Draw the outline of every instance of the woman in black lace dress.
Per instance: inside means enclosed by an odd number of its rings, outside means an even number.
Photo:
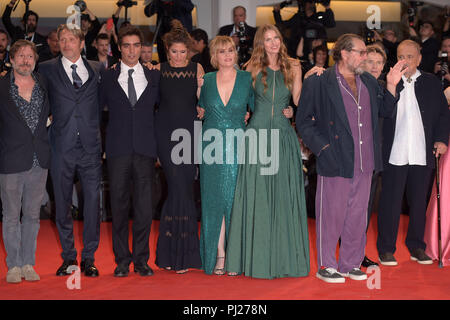
[[[201,261],[199,251],[199,244],[197,214],[194,198],[194,182],[196,171],[196,166],[194,162],[194,125],[197,115],[196,109],[198,88],[197,79],[202,77],[204,72],[200,64],[188,61],[188,50],[191,44],[191,38],[185,29],[180,26],[175,26],[164,38],[168,61],[156,66],[161,72],[160,89],[160,105],[156,117],[156,131],[158,151],[158,156],[168,184],[168,196],[163,206],[160,220],[159,235],[156,254],[156,264],[160,267],[169,270],[174,270],[178,273],[185,273],[190,268],[201,268]],[[181,141],[185,138],[176,137],[176,141],[172,141],[172,133],[188,134],[191,141]],[[183,144],[189,147],[184,150],[176,149]]]

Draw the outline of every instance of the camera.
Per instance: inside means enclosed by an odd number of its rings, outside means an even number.
[[[0,60],[0,73],[4,72],[5,71],[9,72],[12,68],[12,67],[11,63],[6,61]]]
[[[74,3],[75,7],[76,5],[80,10],[80,12],[84,12],[85,11],[87,7],[86,2],[82,0],[79,0]]]
[[[415,17],[417,13],[417,9],[418,7],[423,5],[424,3],[420,1],[410,1],[410,6],[407,11],[408,17],[409,26],[413,28],[414,24]]]
[[[365,44],[368,45],[375,43],[375,32],[371,29],[369,29],[366,27],[364,36]]]
[[[237,31],[237,35],[239,39],[239,45],[238,49],[239,59],[238,63],[241,67],[250,58],[249,45],[247,38],[245,34],[246,30],[245,28],[245,24],[243,21],[239,22],[239,27]]]
[[[443,77],[448,73],[449,73],[448,55],[448,53],[446,52],[441,52],[439,56],[440,63],[441,67],[439,73],[441,77]]]
[[[121,2],[120,1],[116,3],[118,7],[119,6],[120,8],[120,6],[124,6],[125,8],[129,8],[133,6],[138,4],[137,1],[127,0],[125,0]]]
[[[282,1],[284,2],[280,3],[280,9],[282,9],[287,6],[291,4],[292,4],[293,1],[291,0],[285,0],[287,1]]]

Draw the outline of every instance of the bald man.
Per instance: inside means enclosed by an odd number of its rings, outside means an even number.
[[[410,259],[421,264],[432,264],[432,260],[424,252],[426,246],[423,240],[427,205],[427,194],[435,162],[434,157],[447,151],[449,135],[450,117],[446,99],[439,81],[434,75],[416,69],[421,62],[420,46],[416,42],[409,40],[402,41],[397,50],[397,60],[405,59],[408,67],[397,87],[400,97],[397,103],[396,114],[390,119],[385,119],[383,130],[383,153],[384,171],[382,177],[382,188],[379,207],[378,220],[378,233],[377,246],[380,263],[387,266],[394,266],[398,264],[394,256],[403,196],[405,191],[409,207],[409,222],[406,243],[411,255]]]

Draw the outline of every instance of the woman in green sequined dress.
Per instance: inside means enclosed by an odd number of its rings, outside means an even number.
[[[267,143],[258,143],[258,148],[245,148],[246,163],[239,166],[239,170],[231,216],[231,222],[226,255],[226,269],[229,275],[242,274],[253,277],[269,279],[283,277],[294,277],[307,276],[310,270],[309,259],[309,244],[300,145],[295,131],[286,117],[292,117],[292,109],[287,109],[292,93],[293,103],[298,104],[301,88],[301,71],[299,61],[288,58],[280,33],[277,28],[271,25],[266,25],[259,28],[255,36],[253,53],[246,69],[251,72],[254,80],[255,111],[250,120],[247,130],[269,129],[267,135]],[[267,155],[273,155],[273,163],[263,164],[260,157],[261,151]],[[256,164],[248,163],[252,157],[258,157]],[[270,141],[276,130],[279,139]]]
[[[205,74],[199,101],[200,112],[199,117],[204,117],[202,129],[203,142],[201,147],[202,155],[200,167],[200,178],[202,209],[200,248],[202,267],[206,274],[224,275],[225,251],[231,208],[233,201],[238,167],[236,154],[238,138],[227,139],[227,130],[239,129],[244,132],[246,114],[248,105],[253,109],[253,94],[251,73],[234,69],[237,58],[237,52],[232,39],[227,36],[218,36],[210,44],[213,65],[218,71]]]

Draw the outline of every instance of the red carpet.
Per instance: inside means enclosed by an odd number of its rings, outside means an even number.
[[[8,284],[5,279],[7,270],[5,259],[5,251],[2,240],[0,247],[0,300],[16,299],[54,299],[71,300],[84,299],[88,300],[97,299],[105,300],[116,299],[203,300],[219,299],[254,300],[294,300],[311,299],[316,300],[331,299],[344,300],[385,299],[389,300],[404,299],[450,299],[450,267],[439,269],[436,264],[424,266],[410,260],[404,242],[409,217],[402,215],[397,246],[396,258],[400,262],[398,267],[381,267],[381,276],[380,289],[369,289],[365,280],[360,282],[347,279],[346,284],[327,284],[315,277],[317,269],[315,245],[315,235],[314,220],[309,220],[311,251],[311,271],[309,277],[268,280],[253,279],[242,276],[235,277],[223,276],[209,276],[198,270],[192,270],[186,274],[180,275],[168,271],[160,270],[151,262],[150,266],[155,270],[155,276],[144,278],[132,272],[128,278],[113,278],[113,271],[115,267],[112,250],[111,231],[111,223],[102,223],[100,246],[96,255],[96,264],[100,272],[100,277],[96,279],[81,277],[81,289],[68,290],[66,284],[67,278],[54,276],[61,262],[60,255],[61,250],[55,224],[48,220],[42,220],[38,240],[35,268],[42,280],[34,283],[24,281],[20,284]],[[374,215],[370,227],[366,251],[368,256],[373,259],[377,258],[376,245],[376,215]],[[155,247],[159,222],[154,220],[150,242],[152,251],[150,261],[154,261]],[[77,249],[81,252],[82,223],[76,222],[75,227]]]

